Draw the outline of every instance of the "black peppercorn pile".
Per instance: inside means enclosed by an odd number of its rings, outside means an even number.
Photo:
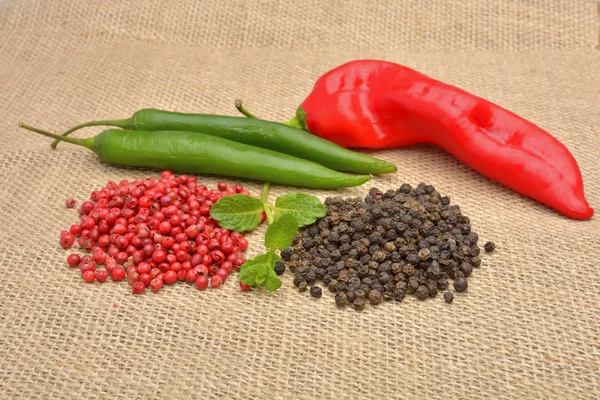
[[[304,292],[309,286],[314,297],[321,297],[321,290],[316,283],[321,282],[335,293],[335,303],[340,307],[351,305],[359,310],[364,308],[366,303],[376,305],[384,301],[402,301],[407,294],[424,300],[448,289],[452,279],[455,292],[465,292],[468,286],[467,279],[475,268],[479,267],[481,262],[477,233],[471,231],[469,217],[462,215],[458,205],[451,205],[449,197],[440,195],[433,186],[421,183],[415,189],[405,183],[397,190],[389,190],[384,193],[373,187],[363,201],[358,198],[327,198],[325,202],[327,213],[325,217],[302,229],[290,248],[282,252],[282,257],[291,271],[295,273],[294,285]],[[453,297],[452,292],[447,292],[444,297],[450,303]],[[486,250],[493,249],[493,244],[487,243]]]

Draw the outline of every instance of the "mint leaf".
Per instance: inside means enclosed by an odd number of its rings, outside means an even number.
[[[260,224],[261,220],[260,214],[264,211],[262,203],[259,199],[247,195],[239,194],[230,196],[222,197],[216,203],[212,205],[210,212],[211,217],[218,221],[220,226],[227,229],[240,232],[249,231],[253,229]]]
[[[317,218],[325,217],[326,211],[324,206],[318,198],[304,193],[290,193],[278,197],[273,208],[275,212],[274,218],[276,220],[286,213],[292,214],[295,218],[299,227],[309,225],[315,222]]]
[[[239,280],[245,284],[249,286],[255,286],[259,285],[263,283],[268,269],[272,269],[268,264],[268,254],[260,254],[253,258],[246,261],[241,267],[239,275]],[[259,280],[263,279],[261,282],[257,282],[257,276]]]
[[[290,247],[294,238],[298,232],[298,224],[292,213],[285,213],[278,219],[273,222],[268,228],[265,235],[265,246],[270,249],[275,249],[283,250]]]
[[[266,278],[264,283],[265,289],[271,292],[277,290],[282,285],[282,281],[278,278],[274,270],[275,269],[269,268],[267,274],[266,273]]]
[[[255,277],[255,281],[256,285],[262,285],[265,281],[267,274],[270,269],[266,264],[262,264],[263,268],[258,272],[257,273]]]

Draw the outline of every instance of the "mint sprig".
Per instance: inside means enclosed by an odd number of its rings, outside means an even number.
[[[224,228],[237,231],[249,231],[257,227],[261,222],[261,213],[264,212],[269,225],[265,234],[265,246],[269,251],[246,261],[240,269],[239,278],[242,283],[252,287],[258,287],[262,286],[269,291],[275,291],[282,285],[282,281],[278,278],[274,270],[275,263],[280,261],[280,257],[276,254],[276,250],[281,251],[291,246],[294,238],[298,233],[298,228],[314,223],[316,219],[325,216],[325,208],[318,198],[307,194],[299,193],[291,193],[280,196],[276,199],[274,207],[269,204],[268,197],[269,183],[264,183],[260,199],[245,195],[238,195],[222,197],[211,208],[210,214]]]

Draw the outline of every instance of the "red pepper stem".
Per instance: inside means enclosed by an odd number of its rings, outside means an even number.
[[[61,134],[62,137],[65,137],[78,130],[86,127],[99,126],[112,126],[119,127],[123,129],[127,129],[131,124],[131,119],[122,119],[118,120],[104,120],[92,121],[80,124],[76,126],[69,129]],[[55,149],[60,140],[56,138],[51,144],[51,148]]]
[[[303,127],[302,124],[300,122],[297,117],[294,117],[292,118],[286,122],[284,124],[294,128],[301,129],[302,131]]]
[[[51,133],[31,126],[23,123],[19,123],[20,127],[33,132],[49,137],[54,138],[57,142],[64,141],[73,144],[83,146],[95,152],[96,152],[95,138],[87,139],[72,138],[56,134]]]

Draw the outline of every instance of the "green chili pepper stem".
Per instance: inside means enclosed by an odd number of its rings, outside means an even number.
[[[241,99],[237,99],[235,102],[235,106],[238,111],[242,114],[249,118],[253,118],[257,119],[257,117],[249,111],[243,106],[242,101]],[[294,117],[287,122],[283,122],[282,124],[295,128],[299,129],[303,129],[302,125],[300,123],[296,117]]]
[[[58,142],[63,141],[73,144],[82,146],[87,148],[97,153],[98,148],[97,147],[95,137],[84,139],[72,138],[51,133],[34,127],[23,123],[19,123],[19,126],[27,130],[53,138]]]
[[[265,182],[262,189],[261,196],[261,201],[263,204],[263,206],[268,223],[271,224],[273,223],[273,217],[274,219],[270,205],[268,201],[268,191],[270,186],[270,182]]]
[[[243,105],[243,103],[241,99],[236,99],[235,102],[235,106],[238,111],[242,114],[249,118],[252,118],[257,119],[257,117],[246,109]]]
[[[112,126],[119,127],[123,129],[129,128],[132,124],[132,119],[120,119],[118,120],[100,120],[83,123],[69,129],[61,134],[62,137],[65,137],[78,130],[86,127],[99,126]],[[60,140],[56,138],[51,144],[51,148],[55,149]]]

